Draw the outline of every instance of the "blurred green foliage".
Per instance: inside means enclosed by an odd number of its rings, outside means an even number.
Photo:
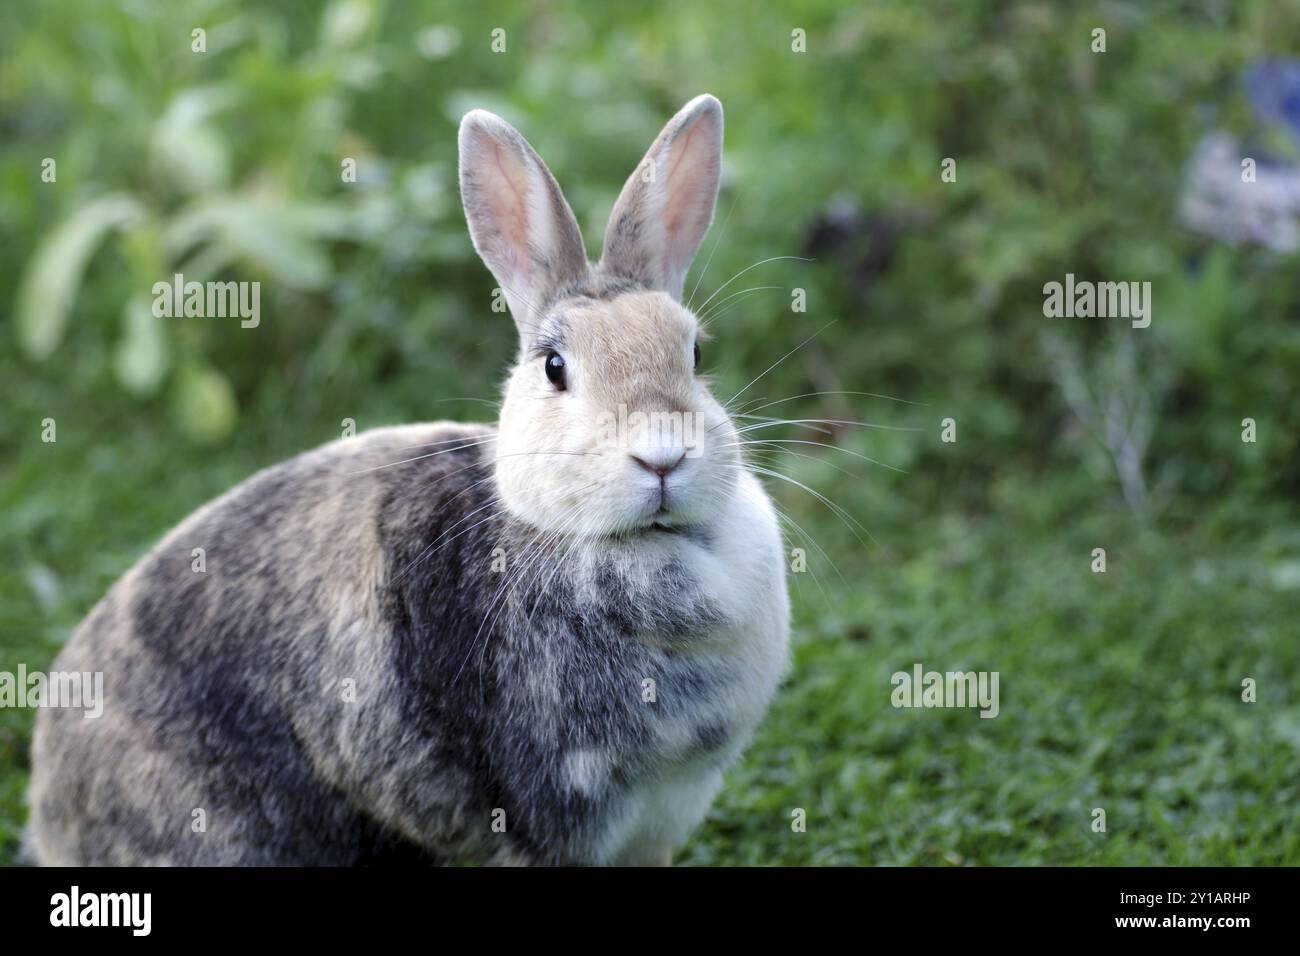
[[[687,287],[699,302],[751,263],[785,255],[738,278],[723,294],[762,285],[715,318],[705,361],[724,399],[816,333],[744,394],[768,402],[822,391],[760,411],[797,418],[852,419],[913,430],[835,429],[834,444],[906,472],[806,445],[760,456],[832,499],[870,531],[867,549],[815,498],[776,481],[794,545],[812,537],[814,581],[796,581],[800,633],[811,636],[770,727],[690,856],[696,860],[1090,861],[1079,837],[1022,839],[1015,854],[958,835],[952,858],[917,849],[961,785],[975,789],[954,833],[991,806],[1004,781],[1038,781],[1049,800],[1050,751],[1113,760],[1138,811],[1144,779],[1182,779],[1181,725],[1230,752],[1248,735],[1288,769],[1214,782],[1241,815],[1254,812],[1253,792],[1288,807],[1297,795],[1295,715],[1224,717],[1225,702],[1157,707],[1167,737],[1088,748],[1157,688],[1232,689],[1252,668],[1293,691],[1300,434],[1300,292],[1293,257],[1195,236],[1177,218],[1185,164],[1197,140],[1212,129],[1249,130],[1239,74],[1255,58],[1296,48],[1300,7],[1264,2],[1081,3],[914,0],[616,4],[193,0],[185,2],[47,0],[0,9],[0,670],[48,658],[98,596],[170,524],[257,468],[337,436],[346,417],[361,426],[446,417],[486,419],[514,347],[511,322],[491,310],[493,281],[469,245],[455,184],[455,124],[469,107],[488,107],[517,124],[556,173],[595,253],[613,197],[663,122],[693,94],[714,92],[727,110],[725,177],[718,217]],[[1019,667],[1025,686],[1067,683],[1028,708],[1064,708],[1056,740],[1029,744],[1002,720],[956,737],[953,771],[922,765],[897,794],[887,787],[892,755],[923,762],[951,727],[906,716],[916,736],[885,743],[865,723],[886,701],[888,671],[970,646],[959,666]],[[1099,401],[1149,408],[1152,435],[1140,458],[1147,503],[1132,511],[1114,457],[1061,387],[1064,361]],[[1121,321],[1044,319],[1041,286],[1064,277],[1152,282],[1155,319],[1145,331]],[[153,317],[148,290],[179,271],[189,279],[262,281],[262,323]],[[815,788],[841,828],[801,847],[754,824],[748,801],[799,801]],[[15,841],[31,715],[0,714],[0,841]],[[1233,863],[1231,827],[1208,838],[1155,839],[1136,859]],[[1106,601],[1088,596],[1098,577],[1063,572],[1101,542],[1126,580]],[[1296,847],[1251,839],[1252,857],[1296,861]],[[1196,555],[1235,572],[1187,581]],[[860,808],[894,796],[914,812],[881,816]],[[1078,645],[1062,674],[1041,648]],[[1057,818],[1032,808],[989,829]],[[765,776],[789,759],[790,775],[764,798]],[[892,613],[888,643],[860,638]],[[881,687],[860,706],[840,685]],[[807,289],[807,313],[790,311],[791,287]],[[58,421],[58,443],[39,442],[44,418]],[[1192,612],[1240,607],[1244,637],[1228,616]],[[1244,417],[1258,421],[1258,443],[1240,441]],[[957,420],[957,442],[939,441],[944,417]],[[793,28],[807,31],[807,53],[791,52]],[[1095,27],[1107,29],[1107,52],[1089,49]],[[791,427],[784,439],[816,442],[825,436]],[[956,182],[940,181],[943,158],[956,158]],[[57,160],[57,182],[41,182],[44,158]],[[506,30],[506,52],[490,52],[493,29]],[[1215,655],[1241,638],[1251,656]],[[206,53],[192,51],[193,29],[206,30]],[[347,158],[357,160],[357,183],[340,176]],[[1146,671],[1120,655],[1128,639]]]

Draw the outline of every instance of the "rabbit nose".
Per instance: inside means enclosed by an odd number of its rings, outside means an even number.
[[[657,475],[662,479],[666,478],[685,458],[685,452],[674,449],[662,452],[635,454],[629,456],[642,468]]]

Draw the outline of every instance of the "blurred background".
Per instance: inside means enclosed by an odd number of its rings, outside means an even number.
[[[173,523],[257,469],[359,428],[438,418],[489,420],[514,348],[512,322],[490,309],[493,281],[469,244],[456,187],[455,124],[467,109],[484,106],[515,122],[557,174],[596,255],[609,206],[660,126],[692,95],[711,91],[726,107],[725,175],[717,220],[687,284],[698,304],[747,266],[780,255],[729,284],[713,317],[705,364],[724,399],[811,337],[745,392],[754,414],[889,426],[788,424],[752,432],[755,459],[795,481],[767,481],[808,570],[790,575],[796,622],[794,665],[768,721],[681,861],[699,864],[1231,864],[1299,862],[1300,529],[1297,525],[1300,345],[1300,66],[1285,57],[1300,41],[1300,6],[1261,2],[1081,3],[909,0],[619,4],[173,1],[45,2],[0,10],[0,671],[45,668],[94,601]],[[1001,714],[891,708],[891,673],[925,668],[1000,672]],[[153,316],[150,287],[179,271],[188,279],[261,281],[261,322]],[[1043,285],[1076,278],[1152,283],[1152,321],[1043,317]],[[0,863],[13,859],[22,826],[32,712],[0,709]],[[793,288],[806,290],[806,312],[791,310]]]

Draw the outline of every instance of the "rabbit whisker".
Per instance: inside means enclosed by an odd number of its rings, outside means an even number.
[[[457,438],[398,446],[398,450],[417,448],[432,447],[465,442],[469,439],[463,437]]]
[[[686,307],[689,311],[692,302],[702,280],[707,273],[713,257],[719,247],[731,217],[735,210],[739,197],[739,189],[737,189],[731,204],[714,241],[711,249],[687,301]]]
[[[857,480],[866,480],[863,476],[848,470],[824,458],[796,451],[782,446],[769,449],[765,448],[759,449],[756,454],[775,456],[778,452],[784,454],[793,456],[824,465]],[[767,466],[772,463],[765,459],[759,462]],[[765,442],[750,442],[751,445],[768,444]]]
[[[835,390],[824,390],[804,393],[772,401],[749,410],[758,412],[764,408],[798,399],[831,395],[848,395],[875,398],[918,407],[929,407],[924,403],[911,401],[878,393],[857,391]]]
[[[744,387],[724,403],[724,407],[730,406],[737,398],[779,365],[814,339],[824,330],[834,324],[835,319],[824,325],[815,332],[792,349],[767,368]]]
[[[725,443],[714,447],[721,448],[734,447],[738,445],[775,445],[798,444],[833,450],[850,455],[900,474],[907,474],[907,471],[839,446],[826,443],[791,439],[764,439],[760,440],[748,440],[732,443]]]
[[[790,542],[789,527],[793,527],[802,542],[811,542],[816,549],[821,552],[843,582],[843,576],[838,569],[825,553],[815,539],[811,539],[803,529],[787,514],[778,507],[773,505],[776,514],[782,525],[783,543],[788,546]],[[808,569],[812,574],[814,581],[822,595],[824,604],[831,605],[831,600],[815,570],[810,565]]]
[[[474,402],[483,404],[500,409],[502,402],[474,397],[451,397],[434,400],[434,404],[438,403],[455,402],[459,401],[464,402]]]
[[[363,474],[446,454],[484,445],[496,440],[495,435],[491,438],[473,442],[419,456],[414,457],[374,467],[346,473],[348,476]]]
[[[582,516],[582,510],[580,504],[568,507],[565,512],[566,516],[558,527],[552,530],[540,529],[538,533],[525,547],[526,554],[532,548],[532,553],[526,560],[524,570],[540,555],[542,550],[538,545],[544,539],[548,541],[571,523]],[[491,607],[471,642],[469,651],[452,681],[453,685],[457,682],[466,664],[472,655],[489,617],[499,616],[500,611],[504,606],[504,602],[498,605],[507,589],[513,583],[509,574],[490,600]],[[567,494],[578,494],[600,484],[600,482],[594,482],[579,489],[563,492]],[[523,569],[513,578],[516,585],[522,575]]]
[[[832,511],[851,531],[866,551],[870,549],[857,533],[854,526],[868,536],[874,544],[878,544],[872,534],[845,509],[821,493],[801,482],[773,469],[752,463],[738,464],[727,463],[729,467],[750,470],[757,474],[775,478],[793,485],[803,490],[817,499]]]
[[[715,315],[718,309],[730,300],[740,296],[742,297],[758,291],[775,290],[785,288],[781,286],[770,285],[766,286],[752,287],[732,293],[720,300],[706,311],[701,313],[699,318],[702,323],[707,323],[709,317]]]
[[[565,551],[554,563],[554,567],[550,575],[537,591],[538,595],[545,593],[560,571],[580,546],[580,538],[572,535]],[[480,679],[480,693],[482,693],[483,681],[483,669],[486,658],[487,641],[485,641],[480,657],[479,675]],[[536,598],[526,615],[526,622],[531,627],[533,615],[537,608],[538,602]],[[535,575],[524,590],[525,600],[529,589],[539,575]],[[540,564],[538,574],[545,569],[545,564]]]
[[[470,518],[488,508],[502,503],[494,497],[486,504],[470,512],[445,530],[432,542],[393,579],[394,584],[417,565],[430,555],[463,535],[485,523],[494,519],[505,513],[507,509],[503,508],[484,518],[454,535],[441,546],[435,547],[439,541],[446,537],[450,532]],[[488,476],[487,480],[495,476]]]
[[[534,538],[534,547],[513,577],[509,576],[498,591],[470,645],[470,650],[460,670],[478,647],[478,667],[480,690],[482,694],[484,669],[492,630],[508,606],[510,598],[516,592],[528,570],[542,561],[548,547],[581,518],[581,507],[572,504],[565,512],[561,522],[547,533],[540,543]],[[478,639],[481,634],[483,638],[481,648]]]
[[[714,297],[733,282],[754,268],[774,261],[785,260],[796,260],[806,262],[816,261],[811,258],[796,256],[775,256],[757,262],[741,270],[720,286],[701,305],[699,310],[703,310]]]
[[[763,423],[747,425],[737,430],[740,434],[753,430],[789,424],[818,424],[852,426],[874,429],[907,432],[916,432],[924,430],[916,427],[892,426],[846,420],[820,419],[778,419],[772,418]],[[740,417],[756,417],[754,416],[736,416]]]

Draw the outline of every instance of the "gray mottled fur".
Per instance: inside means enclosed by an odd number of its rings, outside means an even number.
[[[494,548],[520,561],[535,553],[535,531],[495,512],[486,446],[467,447],[395,467],[363,471],[418,454],[415,443],[491,437],[487,428],[437,424],[379,430],[339,441],[261,472],[186,520],[113,587],[83,623],[55,665],[60,670],[103,670],[107,705],[101,719],[84,719],[79,711],[47,709],[38,717],[31,802],[38,857],[53,864],[357,864],[384,861],[590,863],[582,836],[599,828],[601,814],[628,782],[666,763],[730,761],[741,743],[709,705],[732,675],[725,658],[683,652],[692,634],[718,624],[710,600],[667,563],[645,584],[624,574],[617,540],[586,560],[549,564],[536,582],[508,595],[499,617],[488,600],[504,579],[490,570]],[[589,748],[618,755],[597,793],[578,793],[562,777],[563,754]],[[660,739],[657,728],[686,720],[695,730],[685,741]],[[658,703],[647,707],[640,692],[645,677],[657,681]],[[191,551],[205,548],[207,572],[192,571]],[[506,810],[507,833],[491,831],[495,808]],[[207,832],[191,831],[194,809],[206,812]],[[344,700],[344,679],[355,680],[356,702]],[[461,532],[454,544],[427,550]]]

